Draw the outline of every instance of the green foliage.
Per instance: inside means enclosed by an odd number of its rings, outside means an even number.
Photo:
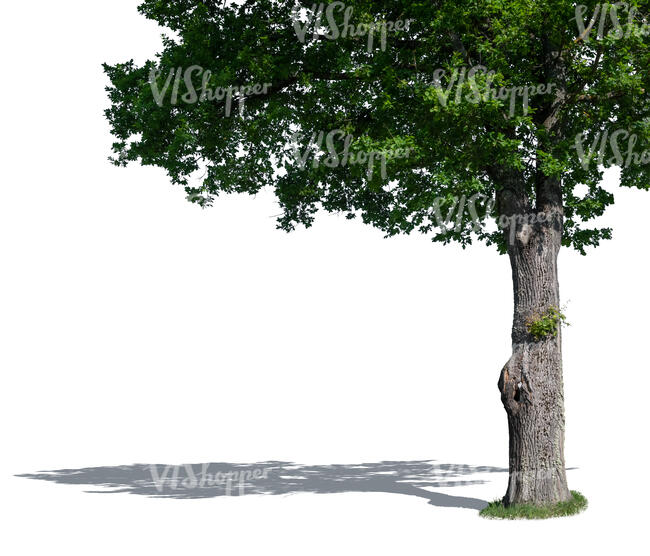
[[[566,322],[566,317],[561,310],[552,306],[542,315],[531,318],[527,323],[527,329],[534,338],[539,341],[551,336],[555,338],[561,325],[569,326],[569,322]]]
[[[561,179],[561,197],[565,218],[563,243],[582,251],[611,236],[611,229],[589,228],[588,223],[613,203],[613,195],[600,187],[605,167],[621,165],[605,141],[603,164],[584,164],[576,152],[575,138],[582,133],[587,150],[607,130],[626,128],[637,135],[639,152],[650,145],[650,35],[609,33],[615,21],[607,16],[604,36],[580,40],[573,0],[351,0],[344,3],[353,9],[352,23],[413,20],[409,29],[389,33],[382,51],[378,32],[371,52],[366,37],[345,36],[330,41],[324,28],[308,27],[304,42],[299,41],[291,17],[295,5],[311,11],[313,0],[246,0],[237,4],[213,0],[144,0],[138,10],[167,29],[159,54],[139,66],[132,61],[103,65],[110,82],[107,116],[115,139],[113,163],[123,166],[133,161],[165,168],[172,182],[184,187],[190,200],[207,207],[219,193],[258,193],[263,187],[274,190],[282,211],[277,226],[288,231],[299,225],[310,226],[319,210],[341,213],[383,230],[388,236],[419,231],[441,242],[457,241],[466,246],[477,238],[505,250],[503,234],[490,230],[488,223],[504,209],[497,204],[494,211],[477,206],[482,225],[475,227],[468,217],[460,227],[441,228],[430,210],[436,200],[481,194],[493,201],[508,188],[503,176],[516,175],[534,213],[541,203],[539,185],[548,178]],[[257,83],[272,83],[267,94],[248,97],[244,114],[228,117],[222,102],[156,103],[149,80],[152,69],[158,72],[157,85],[162,88],[169,71],[196,65],[211,71],[210,88]],[[385,179],[361,165],[300,166],[292,155],[292,135],[298,131],[306,137],[339,129],[353,136],[352,150],[367,149],[383,152],[404,145],[411,149],[409,158],[387,158]],[[530,96],[528,112],[519,103],[510,115],[508,100],[490,98],[470,103],[474,84],[467,80],[445,99],[433,83],[436,70],[445,70],[441,88],[446,91],[453,73],[478,65],[494,72],[493,86],[509,88],[554,83],[555,90]],[[649,189],[650,164],[623,167],[621,185]],[[587,24],[599,2],[584,0]],[[479,72],[475,86],[486,87],[486,76]],[[335,21],[342,27],[344,10],[336,10]],[[620,13],[620,22],[627,30],[626,14]],[[189,92],[181,80],[179,95]],[[638,8],[645,2],[633,0],[628,3]]]
[[[545,505],[541,506],[529,504],[517,504],[509,506],[504,506],[503,502],[499,500],[491,503],[478,514],[489,519],[543,519],[573,515],[584,511],[588,505],[587,499],[580,493],[576,491],[571,491],[572,496],[571,500],[553,505]]]

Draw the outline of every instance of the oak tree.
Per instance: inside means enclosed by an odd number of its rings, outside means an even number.
[[[497,382],[510,426],[509,483],[504,503],[546,504],[570,499],[564,464],[564,408],[557,257],[562,245],[583,252],[611,236],[611,230],[589,226],[615,199],[601,186],[605,168],[620,166],[620,186],[648,189],[650,130],[650,42],[645,1],[610,4],[556,0],[351,0],[319,3],[288,0],[241,1],[145,0],[138,10],[165,28],[162,51],[140,66],[131,61],[106,66],[111,104],[106,112],[115,140],[113,162],[121,166],[133,161],[165,168],[172,183],[185,187],[189,200],[207,207],[221,193],[253,193],[272,188],[282,209],[277,225],[288,232],[298,225],[310,226],[319,211],[342,213],[383,230],[387,236],[420,232],[441,243],[485,241],[510,258],[514,291],[512,353]]]

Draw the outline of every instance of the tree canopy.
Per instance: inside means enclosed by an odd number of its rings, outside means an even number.
[[[587,1],[580,5],[566,0],[351,0],[323,3],[270,0],[238,2],[145,0],[138,10],[165,28],[162,51],[139,67],[133,60],[103,67],[109,78],[110,107],[105,111],[115,137],[113,162],[121,166],[133,161],[165,168],[172,182],[184,186],[191,201],[207,206],[220,193],[254,193],[272,187],[283,210],[277,225],[286,230],[312,223],[319,210],[342,213],[379,228],[388,235],[420,231],[436,241],[468,243],[478,239],[505,249],[504,235],[489,224],[503,214],[534,213],[559,202],[564,215],[563,244],[581,250],[611,236],[611,230],[589,227],[615,199],[601,186],[604,168],[620,166],[622,186],[648,189],[650,165],[642,154],[650,145],[650,34],[645,17],[646,3],[638,0],[613,5]],[[439,220],[463,198],[487,200],[473,205],[477,218],[441,228]]]

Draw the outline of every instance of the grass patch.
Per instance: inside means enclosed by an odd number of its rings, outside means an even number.
[[[550,505],[544,505],[540,506],[529,504],[517,504],[507,507],[503,505],[502,501],[494,501],[478,513],[483,517],[494,519],[543,519],[573,515],[585,510],[588,504],[587,500],[583,495],[576,491],[571,491],[572,499],[568,501]]]

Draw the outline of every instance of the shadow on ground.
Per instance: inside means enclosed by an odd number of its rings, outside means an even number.
[[[485,474],[508,472],[505,468],[438,463],[434,460],[417,461],[388,461],[361,464],[303,465],[286,462],[270,461],[251,464],[213,463],[174,465],[147,464],[44,471],[32,474],[22,474],[17,477],[50,481],[63,484],[97,486],[102,489],[87,491],[99,493],[125,493],[164,498],[193,499],[222,496],[263,495],[283,495],[303,492],[318,493],[378,492],[417,496],[436,506],[481,509],[488,505],[481,499],[448,495],[430,489],[473,485],[486,483]]]

